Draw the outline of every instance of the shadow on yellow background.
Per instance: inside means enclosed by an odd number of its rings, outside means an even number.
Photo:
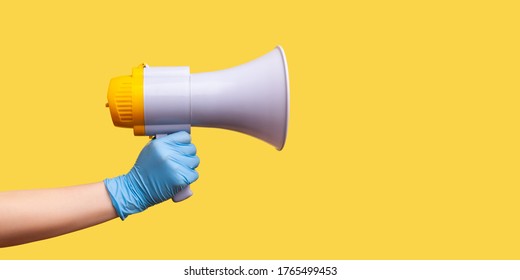
[[[56,187],[93,182],[128,172],[148,138],[134,137],[131,131],[113,127],[105,102],[109,79],[130,73],[131,68],[143,62],[156,66],[189,65],[193,73],[229,68],[263,55],[279,44],[286,50],[291,82],[291,113],[286,148],[280,153],[263,142],[236,132],[195,128],[192,134],[201,159],[200,178],[192,187],[196,196],[181,204],[164,203],[123,221],[117,220],[65,236],[0,250],[1,259],[510,259],[518,259],[520,250],[518,218],[520,191],[519,109],[519,5],[508,2],[398,1],[363,1],[359,3],[324,1],[317,3],[269,1],[209,1],[205,3],[181,1],[101,1],[84,3],[51,1],[30,3],[12,2],[0,5],[1,62],[2,127],[0,190]]]

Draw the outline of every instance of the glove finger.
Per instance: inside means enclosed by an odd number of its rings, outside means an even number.
[[[187,167],[194,169],[198,167],[200,163],[200,158],[197,156],[185,156],[181,159],[181,163]]]
[[[178,131],[180,132],[173,133],[166,136],[158,139],[160,141],[170,143],[184,144],[188,144],[191,142],[191,138],[190,134],[185,131]]]
[[[182,155],[194,156],[196,153],[196,149],[195,145],[191,144],[179,144],[181,145],[176,145],[172,147],[173,150]]]
[[[191,183],[188,184],[191,184],[196,181],[199,177],[199,176],[198,172],[194,169],[189,169],[189,172],[186,174],[185,175],[186,179]]]
[[[182,164],[176,162],[172,162],[173,169],[175,170],[178,176],[182,178],[183,183],[188,185],[192,183],[197,180],[199,176],[198,172],[194,169],[192,169]]]
[[[173,163],[172,168],[177,168],[177,166],[182,166],[193,169],[198,167],[200,163],[200,158],[197,156],[176,155],[169,155],[168,158],[169,161]]]

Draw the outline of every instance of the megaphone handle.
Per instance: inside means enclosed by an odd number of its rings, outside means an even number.
[[[176,193],[172,199],[175,202],[180,202],[192,196],[193,194],[192,190],[191,192],[190,184],[183,189],[177,193]]]
[[[188,185],[180,191],[176,193],[172,199],[175,203],[180,202],[192,196],[193,194],[193,192],[191,190],[190,185]],[[154,137],[159,138],[161,138],[167,135],[168,134],[158,134]]]

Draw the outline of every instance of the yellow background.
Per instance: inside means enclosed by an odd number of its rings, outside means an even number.
[[[518,1],[275,1],[91,1],[80,3],[73,1],[4,1],[0,6],[1,155],[0,190],[55,187],[93,182],[128,172],[147,138],[133,136],[132,131],[113,127],[108,110],[104,107],[109,79],[115,76],[130,74],[131,68],[143,62],[153,65],[190,65],[193,73],[234,67],[266,53],[279,44],[285,48],[290,71],[291,107],[289,134],[285,148],[281,153],[259,140],[232,131],[193,128],[193,138],[202,161],[199,181],[192,186],[196,196],[181,204],[165,203],[122,221],[117,220],[54,239],[0,250],[1,259],[461,259],[507,259],[520,257],[520,155],[519,76],[520,72],[519,11]]]

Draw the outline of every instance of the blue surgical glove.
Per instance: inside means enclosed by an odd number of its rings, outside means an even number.
[[[109,193],[113,205],[119,217],[123,220],[129,215],[141,212],[149,207],[167,200],[171,198],[178,192],[198,179],[198,174],[195,169],[199,164],[200,160],[196,155],[196,149],[194,145],[190,143],[191,139],[187,132],[182,131],[160,138],[152,140],[143,148],[135,164],[128,174],[113,178],[104,180],[105,186]]]

